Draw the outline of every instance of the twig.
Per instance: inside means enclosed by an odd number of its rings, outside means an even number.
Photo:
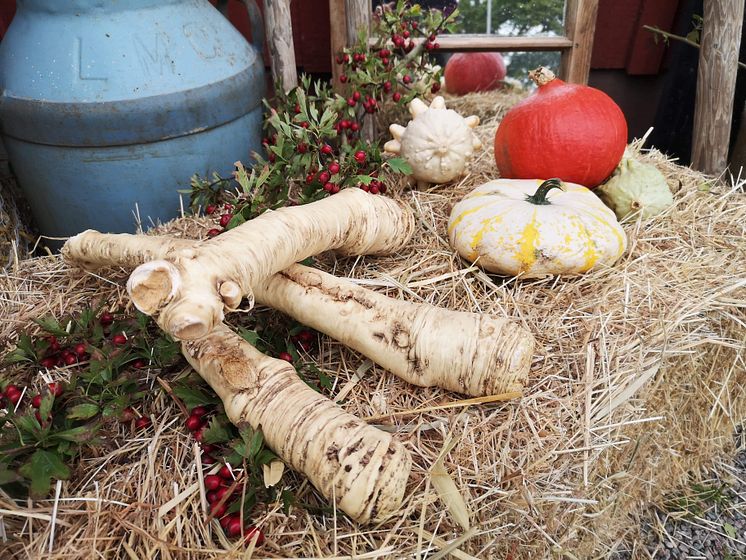
[[[654,33],[659,34],[668,39],[673,39],[699,49],[700,48],[700,44],[685,37],[667,32],[655,26],[643,25],[643,28]],[[739,61],[736,63],[742,68],[746,69],[746,63]]]

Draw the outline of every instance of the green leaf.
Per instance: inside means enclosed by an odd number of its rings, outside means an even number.
[[[238,334],[246,341],[254,347],[260,339],[259,335],[255,331],[247,329],[243,327],[238,327]]]
[[[409,163],[403,158],[391,158],[386,162],[392,171],[404,174],[412,174],[412,169]]]
[[[270,450],[265,448],[258,454],[255,460],[256,464],[261,465],[268,464],[274,460],[279,459],[277,455]]]
[[[0,463],[0,486],[21,480],[22,478],[18,473],[12,470],[8,469],[6,465]]]
[[[54,433],[51,437],[52,438],[81,443],[89,441],[94,437],[97,427],[86,425]]]
[[[196,406],[214,404],[218,404],[219,400],[214,393],[209,392],[198,385],[184,385],[189,382],[187,381],[183,383],[174,384],[172,387],[174,394],[182,400],[186,406],[190,409]]]
[[[261,430],[256,430],[253,435],[249,444],[248,452],[251,457],[256,457],[262,448],[264,442],[263,435]]]
[[[16,348],[8,353],[3,359],[3,363],[8,364],[21,363],[19,362],[30,361],[35,361],[30,357],[20,348]]]
[[[231,434],[227,422],[222,421],[217,417],[213,417],[202,433],[202,442],[209,444],[222,443],[231,439]]]
[[[736,528],[732,525],[731,524],[727,522],[723,524],[723,528],[724,532],[728,535],[728,537],[732,539],[736,539]]]
[[[21,466],[19,472],[25,477],[31,481],[30,492],[33,498],[42,498],[48,494],[52,479],[67,480],[70,475],[70,469],[64,464],[59,456],[54,452],[41,449],[37,449],[31,457],[28,462]]]
[[[55,318],[51,316],[47,316],[39,319],[35,319],[34,322],[41,326],[45,331],[56,336],[67,336],[68,333],[60,324]]]
[[[86,420],[91,418],[97,414],[101,410],[97,404],[89,403],[84,403],[82,404],[76,405],[70,408],[66,416],[68,419],[75,420]]]

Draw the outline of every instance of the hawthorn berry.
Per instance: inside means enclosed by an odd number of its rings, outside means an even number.
[[[76,363],[78,359],[76,355],[72,354],[67,354],[64,358],[65,364],[68,365],[72,365]]]
[[[132,364],[132,366],[136,369],[141,369],[145,367],[146,367],[147,363],[144,359],[138,358]]]
[[[348,54],[345,53],[343,56],[343,61],[344,63],[348,63],[350,62],[350,58]]]
[[[233,215],[229,213],[228,213],[221,215],[219,223],[221,227],[226,227],[233,217]]]
[[[333,184],[331,191],[330,190],[331,194],[335,194],[339,193],[341,189],[339,185],[337,184]]]
[[[338,163],[336,162],[331,163],[328,168],[329,173],[333,175],[334,174],[338,173],[340,171],[340,167]]]
[[[205,476],[204,481],[205,488],[209,490],[216,490],[222,486],[222,480],[220,476],[212,474]]]
[[[359,91],[356,91],[352,94],[352,98],[356,101],[357,101],[360,99],[361,95]]]
[[[385,81],[383,85],[383,89],[385,93],[389,93],[392,89],[392,85],[391,81],[387,81],[389,80]]]
[[[84,343],[80,343],[76,345],[75,344],[74,351],[78,356],[81,356],[85,354],[87,349],[85,344]]]
[[[345,119],[339,122],[342,129],[347,129],[349,128],[351,124],[349,120]]]
[[[341,55],[337,55],[335,60],[338,65],[340,65],[344,63],[343,57]]]
[[[221,500],[227,495],[233,494],[228,486],[224,486],[219,488],[216,492],[218,499],[219,500]]]
[[[307,144],[303,143],[299,143],[296,147],[296,151],[299,153],[303,154],[307,152],[308,151],[308,147]]]
[[[61,396],[64,392],[64,383],[54,382],[47,385],[51,393],[56,397],[57,397]]]
[[[366,156],[367,158],[366,152],[362,150],[357,150],[359,151],[356,151],[353,157],[358,164],[363,165],[366,161]]]
[[[245,543],[247,544],[255,540],[256,546],[260,546],[264,543],[265,539],[264,535],[261,530],[253,526],[249,526],[244,529],[244,533]]]
[[[297,103],[296,102],[294,109],[295,113],[297,114],[301,113],[301,106]]]
[[[412,81],[412,77],[408,74],[406,74],[402,79],[405,84],[410,84]]]
[[[206,497],[209,504],[212,504],[218,501],[217,494],[216,492],[212,491],[211,491],[207,493]]]
[[[202,425],[202,421],[200,417],[192,415],[187,418],[185,425],[190,432],[194,432],[199,429]]]
[[[278,356],[279,359],[284,360],[290,363],[292,363],[293,359],[291,355],[287,352],[281,352]],[[326,191],[326,187],[325,185],[325,189]]]
[[[214,213],[216,209],[216,205],[212,204],[206,206],[205,211],[208,214],[212,214]]]
[[[379,187],[376,185],[371,185],[369,191],[372,194],[378,194],[379,192]]]
[[[52,357],[46,357],[40,361],[40,365],[46,369],[50,369],[54,367],[56,363],[56,358]]]
[[[350,97],[347,101],[348,106],[353,107],[355,106],[357,102],[356,101],[354,98]]]
[[[395,92],[392,96],[392,98],[394,102],[398,102],[400,101],[402,96],[401,93],[397,92]]]
[[[360,125],[356,122],[352,122],[350,125],[350,130],[354,131],[352,132],[356,132],[360,129]]]
[[[406,30],[402,32],[402,34],[403,38],[408,39],[410,36],[410,32],[407,30]]]
[[[276,156],[274,153],[270,153],[268,157],[268,161],[271,163],[274,163],[276,160]]]
[[[231,519],[227,527],[227,532],[228,536],[233,537],[240,535],[242,532],[242,526],[240,518],[236,519]]]
[[[195,406],[191,411],[191,416],[201,417],[208,413],[206,407],[202,406]]]
[[[151,421],[148,417],[143,417],[138,418],[135,422],[135,425],[136,429],[146,429],[150,426],[152,422]]]
[[[313,332],[309,330],[301,330],[298,334],[298,339],[299,339],[306,342],[311,342],[313,341],[315,337]]]
[[[111,313],[105,312],[99,317],[99,321],[102,326],[107,326],[113,323],[114,319],[113,315]]]
[[[436,82],[432,85],[431,89],[431,93],[437,93],[441,88],[441,87],[440,83]]]
[[[206,235],[209,237],[214,237],[220,234],[221,232],[222,231],[216,228],[210,228],[212,229],[208,230]]]
[[[227,507],[225,504],[221,504],[217,501],[212,503],[210,507],[211,512],[214,517],[222,517],[226,513]]]
[[[231,468],[227,465],[223,465],[219,471],[219,476],[227,480],[232,480],[234,479]]]
[[[204,426],[193,433],[194,437],[197,441],[201,443],[203,438],[204,430]]]
[[[320,183],[324,184],[328,182],[331,176],[330,175],[328,171],[323,171],[318,174],[317,179],[318,179]]]
[[[128,340],[125,334],[123,333],[117,333],[111,339],[113,344],[119,346],[124,345],[126,344]]]
[[[224,516],[220,519],[220,523],[221,527],[225,530],[227,530],[230,523],[235,519],[240,519],[240,514],[236,513],[232,513],[234,514],[229,514]]]
[[[389,58],[384,58],[383,57],[382,62],[384,66],[388,66],[389,64]]]
[[[38,394],[31,398],[31,406],[36,409],[40,408],[42,400],[42,398],[41,394]]]
[[[208,465],[208,466],[216,463],[217,462],[215,458],[210,455],[206,454],[202,454],[202,464],[204,465]]]
[[[135,419],[136,413],[132,407],[125,407],[121,412],[119,418],[120,422],[124,423],[128,423]]]
[[[347,76],[343,74],[344,75],[340,75],[339,79],[341,83],[347,83],[348,79],[348,77]]]
[[[324,144],[320,149],[321,153],[327,155],[331,155],[333,152],[333,147],[328,144]]]

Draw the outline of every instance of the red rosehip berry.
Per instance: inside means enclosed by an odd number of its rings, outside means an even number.
[[[299,143],[296,147],[296,151],[299,153],[303,154],[307,152],[308,151],[308,147],[307,144],[303,143]]]
[[[392,85],[391,81],[385,81],[383,85],[383,88],[385,93],[389,93],[392,89]]]
[[[369,192],[374,195],[379,193],[379,189],[377,185],[371,185],[370,188]]]
[[[216,236],[220,234],[221,232],[222,231],[216,228],[210,228],[212,229],[208,230],[206,235],[211,238]]]
[[[359,91],[355,91],[352,95],[352,100],[353,98],[356,102],[357,101],[360,99],[361,95]]]
[[[212,491],[211,491],[207,493],[206,497],[209,504],[212,504],[218,501],[217,494],[216,492]]]
[[[326,171],[323,171],[319,173],[317,177],[320,183],[324,184],[328,182],[330,178],[330,174]]]
[[[216,490],[221,487],[223,481],[218,475],[213,474],[205,476],[204,481],[205,488],[209,490]]]
[[[356,122],[352,122],[350,126],[350,130],[354,132],[355,132],[359,131],[360,127],[360,125]]]
[[[425,50],[430,51],[434,48],[432,43],[426,42],[424,46]]]
[[[60,397],[64,392],[64,384],[59,382],[54,382],[47,385],[51,393],[56,397]]]
[[[353,156],[356,162],[361,165],[365,163],[366,161],[367,156],[366,152],[362,150],[359,150],[355,152],[354,156]]]
[[[351,123],[349,120],[345,119],[340,122],[341,129],[347,129],[350,127]]]
[[[296,102],[294,109],[295,113],[297,114],[301,113],[301,106],[297,103]]]
[[[204,427],[203,427],[192,433],[195,439],[196,440],[201,443],[203,438],[204,431]]]
[[[216,209],[216,205],[212,204],[206,206],[205,211],[208,214],[212,214],[214,213]]]
[[[412,29],[418,29],[418,22],[416,21],[412,21],[411,24]]]
[[[308,129],[310,125],[309,124],[307,121],[302,121],[300,124],[301,127],[305,129]]]
[[[70,354],[69,354],[64,357],[65,364],[68,365],[72,365],[76,363],[78,359],[76,355]]]
[[[356,105],[356,100],[355,100],[352,98],[348,98],[347,102],[348,106],[353,107]]]
[[[336,194],[340,192],[340,186],[336,184],[335,183],[332,187],[331,194]]]
[[[124,345],[126,344],[128,340],[125,334],[123,333],[116,333],[112,338],[112,343],[115,345],[119,346]]]
[[[384,58],[382,59],[382,63],[384,66],[388,66],[390,61],[389,62],[389,58]]]
[[[333,189],[334,184],[330,182],[328,182],[323,185],[323,190],[324,190],[331,193]]]
[[[343,56],[343,61],[344,63],[348,63],[350,62],[350,58],[348,54],[345,53]]]
[[[36,409],[40,408],[42,400],[42,398],[41,394],[38,394],[31,398],[31,406]]]
[[[346,75],[342,74],[341,76],[340,74],[339,81],[342,83],[347,83],[348,79],[348,78]]]
[[[313,182],[315,175],[314,173],[308,173],[305,180],[306,184],[310,184]]]
[[[248,544],[255,540],[256,546],[260,546],[264,543],[265,539],[264,535],[261,530],[253,526],[249,526],[244,529],[244,535],[245,543]]]
[[[138,418],[135,422],[135,425],[136,429],[140,430],[141,429],[146,429],[152,424],[151,420],[147,417],[142,417]]]
[[[191,412],[191,416],[195,416],[200,418],[207,414],[208,411],[207,411],[206,407],[202,406],[197,406],[193,408]]]
[[[111,313],[105,312],[99,317],[99,321],[103,326],[107,326],[113,323],[114,319],[113,315]]]
[[[202,425],[202,421],[200,417],[192,415],[187,418],[185,425],[190,432],[194,432],[199,429]]]
[[[433,42],[436,40],[436,35],[437,34],[433,33],[429,35],[428,40],[428,41]]]
[[[412,80],[411,76],[407,74],[402,79],[405,84],[409,84],[413,81]]]
[[[398,102],[400,101],[402,97],[401,93],[397,92],[395,92],[392,96],[392,98],[394,102]]]
[[[437,42],[436,42],[432,44],[434,49],[439,49],[440,47],[439,43]]]
[[[369,186],[363,183],[358,184],[359,188],[366,192],[369,192]]]
[[[405,48],[406,53],[407,52],[411,52],[414,48],[415,44],[410,40],[407,44]]]
[[[207,466],[215,464],[217,462],[215,458],[208,454],[202,454],[202,464]]]
[[[334,174],[338,173],[340,171],[340,167],[338,163],[336,162],[331,163],[328,168],[329,173],[333,175]]]
[[[387,190],[387,188],[385,184],[379,182],[379,191],[381,194],[385,194]]]
[[[402,37],[406,39],[410,37],[410,32],[406,30],[402,32]]]
[[[221,215],[219,223],[221,227],[226,227],[233,217],[233,215],[228,213]]]
[[[78,356],[81,356],[85,354],[87,349],[85,344],[81,343],[80,343],[76,345],[75,344],[74,351]]]
[[[293,359],[291,355],[287,352],[281,352],[278,356],[279,359],[284,360],[290,363],[292,363]]]
[[[324,144],[321,148],[320,150],[322,154],[329,155],[333,154],[333,149],[330,145],[326,144]]]

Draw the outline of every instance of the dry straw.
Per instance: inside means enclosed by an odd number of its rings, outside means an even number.
[[[735,187],[676,165],[655,151],[641,156],[661,168],[675,191],[675,206],[653,220],[626,224],[630,248],[618,264],[577,278],[524,281],[490,276],[462,262],[448,246],[445,231],[450,208],[463,194],[496,174],[488,148],[460,183],[414,192],[401,186],[397,196],[417,210],[419,230],[406,252],[388,258],[322,259],[319,266],[392,296],[512,318],[532,331],[538,342],[530,383],[522,398],[448,406],[461,398],[440,390],[413,388],[333,341],[323,341],[317,364],[336,379],[334,394],[344,396],[344,408],[400,436],[415,458],[408,496],[398,516],[381,526],[357,526],[342,516],[318,516],[297,508],[284,515],[279,503],[259,512],[255,520],[267,536],[267,543],[253,551],[232,546],[214,521],[208,525],[200,464],[173,403],[164,392],[155,401],[154,429],[145,436],[123,432],[119,448],[112,443],[80,461],[71,481],[61,484],[58,498],[17,504],[0,492],[0,557],[5,558],[344,558],[604,558],[638,538],[637,516],[733,450],[733,431],[746,416],[746,196]],[[0,338],[7,349],[33,318],[49,313],[59,315],[103,299],[127,304],[122,270],[101,278],[70,270],[56,257],[22,261],[16,270],[0,278],[2,292]],[[441,503],[430,475],[438,459],[436,473],[449,473],[465,505],[469,530],[450,513],[461,506]],[[314,491],[298,474],[286,473],[281,483],[293,489],[303,502],[317,502]],[[186,217],[161,228],[187,236],[204,234],[205,222]],[[490,147],[496,121],[489,119],[478,131]],[[461,102],[465,113],[489,112]],[[147,381],[155,387],[157,372],[149,372]],[[639,545],[633,556],[645,557]],[[504,103],[498,95],[490,105]]]

